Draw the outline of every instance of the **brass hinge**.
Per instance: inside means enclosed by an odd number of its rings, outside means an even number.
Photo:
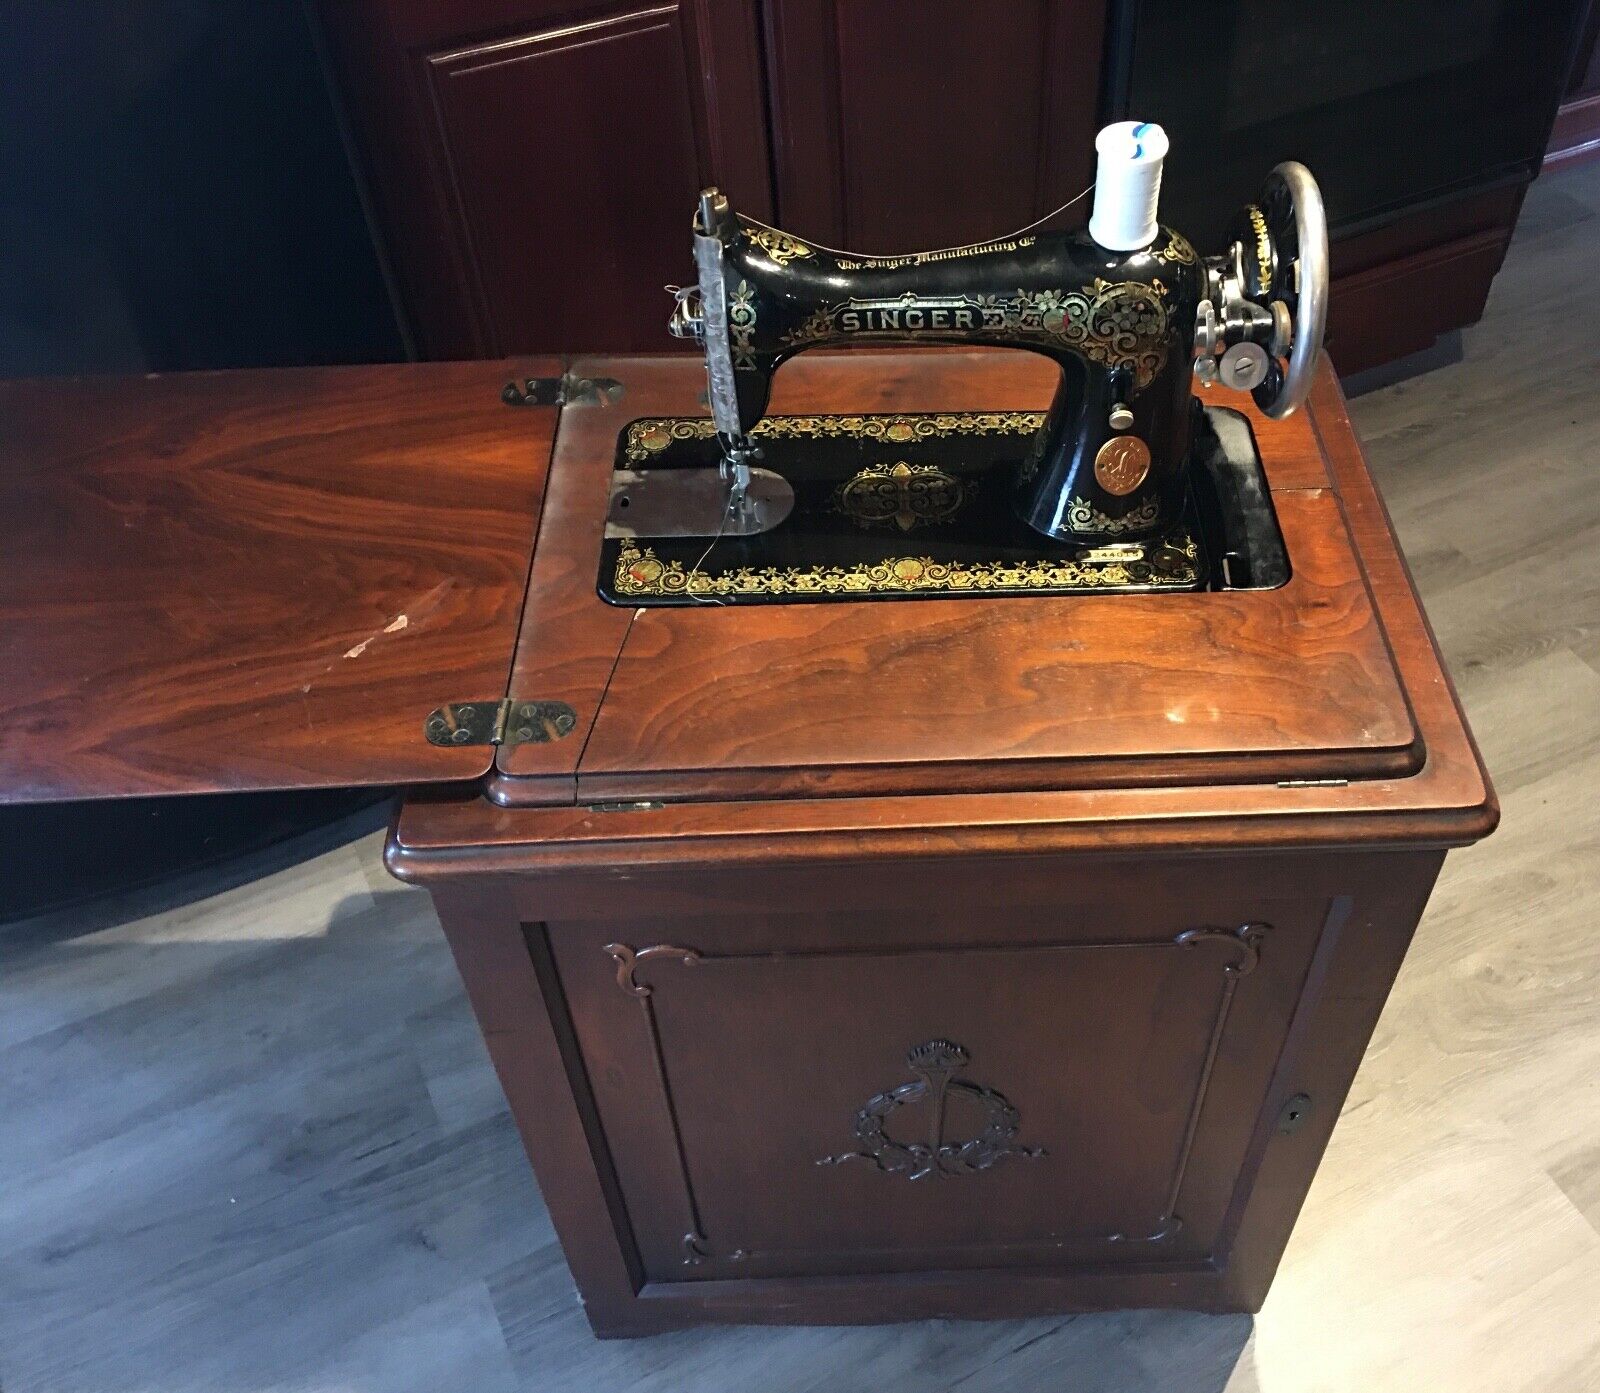
[[[544,406],[589,403],[608,405],[618,400],[622,394],[622,383],[612,378],[581,378],[568,373],[560,377],[525,378],[520,385],[517,381],[508,382],[502,392],[502,402],[514,406]]]
[[[1284,789],[1317,788],[1340,788],[1348,786],[1348,780],[1341,778],[1330,778],[1326,779],[1303,779],[1279,780],[1277,786]]]
[[[511,747],[526,743],[549,743],[564,737],[575,728],[576,711],[565,702],[544,700],[522,701],[508,698],[500,701],[463,702],[444,705],[431,712],[425,721],[425,733],[429,743],[441,746],[490,746]]]

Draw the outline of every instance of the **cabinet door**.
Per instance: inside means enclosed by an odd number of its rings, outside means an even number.
[[[673,347],[665,327],[671,304],[662,287],[693,278],[689,225],[698,188],[716,182],[757,216],[771,212],[755,15],[747,4],[691,0],[659,4],[560,0],[328,0],[321,8],[339,84],[370,174],[375,212],[420,353],[429,357],[497,356],[521,351],[660,350]]]
[[[997,904],[982,923],[957,910],[898,917],[839,912],[659,920],[645,929],[554,923],[545,926],[644,1270],[656,1282],[1014,1266],[1058,1268],[1221,1261],[1254,1169],[1248,1146],[1330,905],[1311,896],[1289,901],[1199,886],[1053,910]]]
[[[938,247],[1004,234],[1047,212],[1085,188],[1092,176],[1105,6],[1102,0],[1021,0],[1005,5],[975,5],[957,0],[875,0],[869,4],[822,0],[766,0],[778,214],[786,229],[845,249],[887,253]],[[1087,201],[1058,224],[1066,227],[1087,218]]]

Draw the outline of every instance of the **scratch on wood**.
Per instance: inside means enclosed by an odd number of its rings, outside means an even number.
[[[385,626],[375,631],[343,654],[345,660],[360,658],[372,643],[381,636],[398,633],[408,628],[411,622],[410,614],[401,612]],[[437,585],[420,598],[413,608],[420,621],[438,608],[444,597],[453,586],[455,582],[448,580]]]

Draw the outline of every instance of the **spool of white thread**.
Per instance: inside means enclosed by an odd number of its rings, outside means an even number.
[[[1146,247],[1158,233],[1158,204],[1163,163],[1168,150],[1168,138],[1158,124],[1128,121],[1103,127],[1096,138],[1097,166],[1095,204],[1087,229],[1095,242],[1111,251],[1130,251]]]

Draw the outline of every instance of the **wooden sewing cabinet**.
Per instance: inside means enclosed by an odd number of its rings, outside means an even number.
[[[1251,416],[1293,573],[1276,591],[633,609],[603,603],[594,585],[617,433],[631,418],[703,414],[699,364],[667,358],[334,369],[0,387],[10,458],[0,614],[14,645],[3,761],[11,802],[361,782],[405,786],[386,856],[393,873],[430,889],[596,1333],[628,1336],[701,1322],[867,1322],[1145,1306],[1251,1311],[1259,1305],[1446,851],[1492,831],[1497,807],[1330,373],[1305,413],[1275,424],[1226,392],[1212,395]],[[1051,365],[1011,354],[804,356],[779,375],[773,412],[1038,411],[1049,401]],[[497,746],[425,739],[430,712],[508,697],[543,733]],[[505,381],[616,378],[622,394],[572,392],[567,404],[502,405]]]

